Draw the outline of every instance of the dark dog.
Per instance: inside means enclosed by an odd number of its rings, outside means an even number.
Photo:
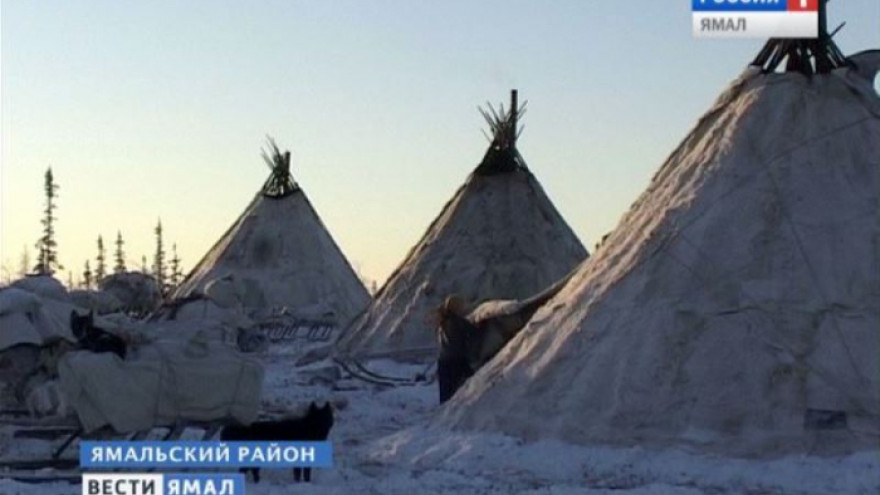
[[[125,341],[121,338],[95,326],[94,323],[94,313],[92,312],[85,316],[78,315],[76,311],[71,311],[70,324],[73,335],[77,339],[80,349],[98,353],[112,352],[124,360],[127,352]]]
[[[318,407],[315,402],[311,402],[307,412],[302,418],[287,419],[275,421],[262,421],[254,422],[249,426],[235,425],[224,427],[220,435],[221,441],[321,441],[326,440],[334,423],[333,411],[329,402],[322,407]],[[305,482],[311,481],[311,468],[293,468],[294,481],[301,481],[301,477]],[[252,471],[255,483],[259,483],[259,468],[242,468],[246,476],[248,470]]]

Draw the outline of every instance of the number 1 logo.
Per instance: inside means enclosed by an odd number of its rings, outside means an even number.
[[[814,12],[818,11],[818,0],[788,0],[787,10],[790,12]]]

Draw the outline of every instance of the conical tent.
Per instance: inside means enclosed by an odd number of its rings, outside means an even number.
[[[325,227],[304,193],[294,181],[290,172],[290,151],[282,153],[270,138],[270,153],[263,155],[272,172],[263,187],[243,213],[189,274],[174,294],[174,299],[182,300],[205,291],[206,287],[213,281],[232,276],[247,291],[243,305],[255,309],[286,308],[294,314],[330,314],[337,324],[343,327],[369,304],[369,294]]]
[[[432,356],[437,344],[430,316],[446,296],[456,294],[472,304],[489,299],[518,299],[531,296],[568,274],[588,253],[556,209],[526,165],[516,148],[517,122],[523,110],[517,105],[515,90],[509,110],[483,112],[492,130],[492,143],[481,162],[376,295],[373,304],[345,333],[338,343],[340,352],[357,355],[393,354],[416,354]]]
[[[666,161],[608,239],[556,297],[535,315],[523,331],[463,387],[444,410],[440,422],[457,428],[501,431],[530,439],[553,437],[579,443],[663,446],[673,444],[732,455],[775,455],[789,453],[838,453],[876,447],[880,421],[880,100],[871,83],[844,60],[822,65],[811,59],[809,76],[802,59],[781,73],[768,66],[753,66],[733,83]]]

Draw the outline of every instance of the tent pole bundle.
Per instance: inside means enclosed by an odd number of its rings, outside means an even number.
[[[290,169],[291,155],[290,151],[281,152],[273,138],[267,137],[268,144],[270,149],[268,154],[266,150],[262,150],[261,155],[269,167],[272,173],[262,188],[263,195],[270,198],[281,198],[286,196],[299,190],[299,187],[294,180],[291,174]]]
[[[829,34],[827,30],[827,15],[826,6],[827,0],[819,0],[819,16],[818,39],[783,39],[773,38],[767,42],[751,65],[761,68],[764,73],[774,72],[785,62],[784,72],[799,72],[808,76],[816,74],[825,74],[835,69],[850,65],[846,58],[834,42],[833,37],[843,25],[837,28],[833,33]]]
[[[518,127],[519,119],[525,114],[525,103],[520,107],[518,103],[518,92],[514,88],[511,92],[511,100],[510,107],[506,110],[502,103],[497,110],[488,102],[487,109],[477,108],[489,126],[491,138],[484,132],[484,134],[491,143],[480,165],[473,172],[478,175],[491,175],[512,172],[519,169],[527,169],[524,159],[520,155],[516,147],[516,141],[522,132],[522,128]]]

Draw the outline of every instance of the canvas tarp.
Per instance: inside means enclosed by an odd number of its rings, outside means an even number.
[[[58,369],[61,385],[70,406],[75,410],[79,420],[87,433],[109,424],[117,432],[132,432],[159,425],[169,425],[179,421],[207,421],[234,420],[247,424],[256,418],[260,406],[263,372],[259,364],[242,356],[223,342],[195,337],[187,341],[165,340],[141,347],[137,358],[123,361],[112,353],[70,352],[59,361]]]
[[[0,291],[0,351],[22,344],[42,345],[53,340],[62,339],[74,341],[69,326],[69,314],[76,307],[69,303],[16,287],[9,287]]]

